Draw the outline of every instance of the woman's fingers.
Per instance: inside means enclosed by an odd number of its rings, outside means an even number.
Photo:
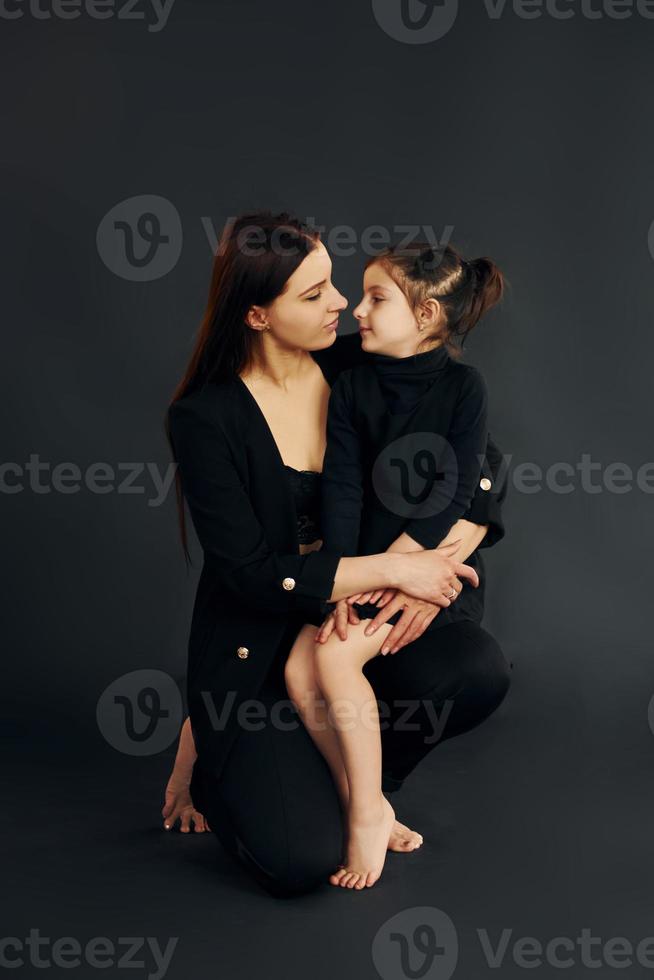
[[[400,641],[395,643],[395,652],[407,646],[424,633],[428,626],[438,613],[436,611],[424,615],[420,614],[415,617],[410,627]]]
[[[403,608],[405,600],[398,596],[389,601],[375,616],[365,630],[365,635],[372,635],[380,625],[387,622],[397,611]]]
[[[464,578],[470,581],[474,587],[479,587],[479,579],[476,570],[470,566],[455,561],[453,569],[453,573],[460,578]]]
[[[443,598],[450,604],[458,598],[463,589],[463,583],[455,576],[447,585],[445,590],[443,592]]]
[[[199,833],[204,832],[207,828],[205,819],[203,815],[197,810],[193,810],[193,816],[195,823],[195,831]]]
[[[360,602],[362,594],[363,593],[358,593],[348,597],[346,600],[348,604],[352,605],[352,604]]]
[[[385,639],[382,649],[382,653],[392,653],[396,652],[398,642],[402,639],[409,629],[415,617],[419,612],[415,609],[408,608],[403,612],[398,621]]]

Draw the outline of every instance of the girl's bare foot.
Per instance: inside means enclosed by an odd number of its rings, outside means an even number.
[[[167,831],[171,829],[180,818],[180,831],[185,834],[190,832],[192,822],[195,826],[195,832],[211,831],[208,822],[204,816],[194,808],[189,787],[191,781],[181,777],[173,771],[165,791],[165,804],[161,811],[164,818],[164,827]]]
[[[397,852],[407,852],[412,851],[420,847],[424,840],[421,834],[412,830],[405,825],[395,820],[388,843],[388,849]]]
[[[414,831],[395,819],[389,840],[387,849],[399,853],[408,853],[419,848],[425,840],[419,832]],[[346,830],[344,848],[347,854],[347,830]],[[338,864],[339,869],[346,866],[343,864]]]
[[[378,804],[365,818],[356,817],[348,819],[348,843],[346,863],[328,878],[331,884],[342,887],[354,888],[358,890],[372,886],[381,876],[391,833],[395,822],[394,810],[386,798],[382,795]]]

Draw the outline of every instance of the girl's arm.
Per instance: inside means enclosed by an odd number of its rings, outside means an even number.
[[[487,419],[488,401],[487,389],[481,373],[474,367],[466,365],[453,413],[453,421],[447,434],[448,451],[442,454],[438,462],[444,477],[440,483],[435,483],[427,499],[418,506],[416,513],[405,525],[404,532],[424,548],[436,548],[446,537],[456,522],[464,517],[472,502],[474,493],[480,482],[480,476],[488,439]],[[427,512],[425,517],[420,513],[421,509]]]
[[[479,525],[464,519],[459,519],[453,526],[445,538],[440,544],[446,545],[458,540],[458,546],[452,557],[458,561],[465,561],[480,545],[488,531],[488,525]],[[403,532],[391,545],[388,550],[398,553],[405,553],[422,550],[422,546],[407,534]]]

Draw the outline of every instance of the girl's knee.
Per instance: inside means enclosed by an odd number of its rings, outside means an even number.
[[[316,626],[304,626],[298,635],[284,665],[284,678],[288,693],[292,697],[294,691],[299,693],[305,691],[314,675],[313,660],[313,649],[315,645]]]

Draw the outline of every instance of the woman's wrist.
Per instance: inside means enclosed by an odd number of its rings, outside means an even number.
[[[403,555],[386,552],[372,555],[355,557],[351,556],[341,558],[338,564],[332,592],[327,602],[335,603],[341,599],[357,594],[382,588],[395,588],[400,574],[400,567],[397,563],[403,559]]]

